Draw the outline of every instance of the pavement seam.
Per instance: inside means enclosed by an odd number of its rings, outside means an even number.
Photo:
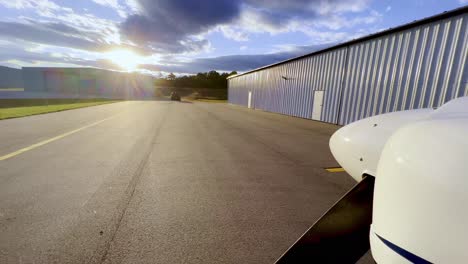
[[[125,192],[125,198],[121,203],[123,207],[118,217],[113,233],[107,243],[106,243],[104,251],[99,262],[100,263],[105,263],[108,259],[109,253],[112,245],[120,228],[122,221],[125,216],[130,203],[131,202],[135,192],[137,184],[139,183],[141,176],[147,166],[149,158],[152,152],[155,143],[158,136],[160,135],[161,129],[167,118],[167,114],[164,114],[162,119],[159,124],[156,128],[152,138],[149,140],[149,144],[147,144],[147,148],[143,157],[139,163],[137,168],[133,175]]]

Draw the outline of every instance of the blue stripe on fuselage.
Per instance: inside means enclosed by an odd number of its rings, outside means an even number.
[[[416,264],[432,264],[432,263],[408,251],[394,244],[375,233],[375,234],[384,244],[397,253],[409,261]]]

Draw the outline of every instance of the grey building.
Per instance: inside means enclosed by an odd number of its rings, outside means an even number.
[[[0,66],[0,89],[5,88],[23,88],[23,82],[22,73],[21,69],[17,69],[8,67]]]
[[[132,73],[119,72],[93,68],[59,68],[37,67],[23,67],[22,72],[24,83],[24,93],[26,97],[72,98],[108,98],[131,99],[140,99],[152,97],[154,93],[154,85],[152,76]]]
[[[460,8],[331,47],[309,54],[233,76],[228,78],[228,99],[231,104],[342,125],[367,117],[383,113],[402,110],[432,107],[437,107],[454,98],[468,95],[468,70],[467,66],[468,38],[467,28],[468,20],[468,6]]]

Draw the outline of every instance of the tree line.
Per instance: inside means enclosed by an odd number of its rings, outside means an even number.
[[[220,89],[227,89],[227,78],[228,76],[237,74],[236,70],[229,73],[224,72],[220,74],[216,71],[211,71],[207,72],[199,73],[195,75],[191,75],[177,76],[171,72],[166,78],[157,78],[154,85],[161,87],[191,88],[197,88]]]

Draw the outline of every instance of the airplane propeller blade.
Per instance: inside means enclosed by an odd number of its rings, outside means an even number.
[[[276,261],[277,264],[296,263],[355,263],[370,249],[369,238],[369,233],[372,220],[372,209],[374,184],[375,178],[371,176],[366,176],[346,194],[333,206],[292,246]]]

